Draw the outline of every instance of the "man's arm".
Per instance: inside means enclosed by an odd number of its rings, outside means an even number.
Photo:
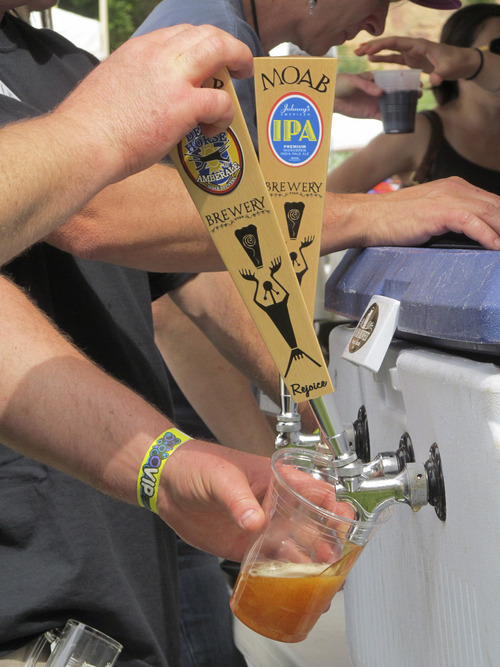
[[[229,362],[234,365],[254,384],[262,389],[272,399],[279,403],[279,375],[275,364],[229,273],[224,271],[218,272],[200,273],[195,277],[168,293],[173,301],[184,314],[188,316]]]
[[[224,91],[201,88],[203,81],[226,64],[236,76],[251,76],[253,65],[248,47],[216,28],[205,26],[194,27],[180,25],[129,40],[94,70],[53,113],[36,119],[13,124],[0,131],[0,152],[2,156],[2,215],[0,219],[0,262],[5,262],[59,225],[105,186],[146,168],[163,157],[185,133],[201,122],[209,134],[224,129],[231,122],[233,110],[230,98]]]
[[[482,58],[475,48],[469,47],[461,47],[443,43],[437,43],[421,38],[390,36],[368,41],[356,48],[356,54],[360,56],[367,55],[372,62],[395,63],[421,69],[430,75],[430,83],[437,87],[444,80],[466,79],[472,77],[475,84],[490,92],[500,92],[500,55],[483,49]],[[378,55],[380,51],[391,50],[390,54]]]
[[[103,191],[76,216],[48,238],[51,243],[78,256],[112,262],[145,270],[175,272],[220,271],[224,265],[176,170],[163,164],[155,166]],[[500,198],[455,177],[420,185],[393,193],[379,195],[326,193],[321,248],[322,255],[347,248],[382,245],[415,245],[448,231],[462,232],[491,249],[500,249]]]
[[[214,435],[219,443],[239,450],[269,456],[274,452],[275,431],[259,406],[248,379],[232,364],[226,360],[209,339],[175,304],[168,293],[153,303],[153,313],[155,328],[155,340],[173,377],[194,409]]]
[[[398,190],[394,193],[341,195],[327,192],[322,235],[322,254],[350,247],[420,245],[434,236],[451,231],[464,234],[492,250],[500,250],[500,197],[476,187],[456,176]]]
[[[224,268],[221,258],[176,169],[162,164],[157,164],[147,170],[112,185],[101,192],[67,223],[62,226],[45,239],[56,247],[87,259],[97,259],[144,270],[162,272],[182,272],[219,271]]]
[[[3,318],[0,360],[2,371],[0,379],[0,439],[6,445],[75,477],[105,493],[137,505],[136,484],[142,461],[151,443],[164,431],[172,426],[172,422],[136,394],[104,373],[58,333],[52,325],[14,285],[0,276],[0,302]],[[236,560],[242,557],[250,532],[262,526],[263,514],[256,498],[261,499],[269,480],[269,463],[266,459],[193,439],[179,447],[168,460],[161,475],[158,502],[160,516],[184,538],[199,547]]]
[[[256,386],[260,389],[278,405],[280,404],[279,374],[275,364],[229,273],[225,272],[200,273],[194,278],[169,293],[172,299],[184,314],[188,316],[226,359]],[[304,433],[313,433],[317,427],[317,422],[307,401],[303,401],[299,406]]]

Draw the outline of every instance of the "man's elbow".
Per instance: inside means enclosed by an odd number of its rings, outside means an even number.
[[[92,260],[96,260],[100,259],[100,250],[102,250],[103,242],[97,221],[90,216],[77,214],[67,222],[44,239],[48,243],[61,250],[69,253],[83,259]]]

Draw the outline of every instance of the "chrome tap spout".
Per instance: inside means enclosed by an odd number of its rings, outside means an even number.
[[[434,507],[440,521],[446,521],[446,498],[444,480],[438,445],[434,442],[429,451],[429,458],[425,463],[421,464],[406,460],[398,473],[373,476],[374,462],[362,464],[358,461],[336,470],[336,496],[338,501],[346,502],[353,508],[356,518],[362,521],[376,521],[378,514],[386,508],[395,503],[403,503],[408,505],[415,511],[428,504]],[[365,539],[362,533],[357,534],[355,529],[349,539],[355,543],[363,544]],[[401,459],[401,449],[397,454]]]
[[[346,466],[337,470],[338,480],[336,487],[337,500],[348,503],[354,510],[355,518],[361,522],[376,522],[380,512],[396,503],[404,503],[409,505],[415,512],[429,502],[429,487],[426,469],[424,464],[408,463],[402,471],[397,474],[391,474],[384,477],[375,477],[365,476],[364,471],[365,466],[356,461],[351,470]],[[366,540],[362,528],[354,527],[348,537],[351,542],[362,545]]]
[[[352,449],[345,429],[339,415],[333,393],[316,398],[310,400],[310,404],[319,425],[322,437],[320,442],[324,443],[335,457],[332,465],[336,467],[342,467],[354,463],[357,459],[357,454]]]
[[[313,448],[317,447],[320,441],[320,436],[313,434],[305,434],[301,432],[301,419],[297,405],[290,394],[282,378],[280,378],[280,406],[281,410],[277,417],[277,435],[275,439],[275,448],[279,449],[284,447]]]
[[[381,477],[371,477],[360,474],[349,476],[348,466],[338,471],[338,482],[336,486],[337,500],[345,502],[351,505],[361,520],[371,520],[379,512],[386,507],[395,503],[404,503],[409,505],[412,509],[417,510],[428,503],[428,482],[425,464],[409,463],[401,472]]]

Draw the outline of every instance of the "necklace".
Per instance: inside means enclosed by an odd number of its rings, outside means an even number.
[[[257,12],[255,2],[255,0],[250,0],[251,5],[254,28],[256,33],[260,40],[258,21],[257,16]]]

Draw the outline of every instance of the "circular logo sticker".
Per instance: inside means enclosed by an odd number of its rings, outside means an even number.
[[[211,194],[222,195],[229,193],[237,187],[242,177],[243,171],[243,156],[240,144],[234,132],[229,128],[215,137],[209,138],[205,137],[198,126],[192,131],[186,135],[178,145],[178,152],[183,168],[195,184],[201,189]]]
[[[323,135],[323,124],[321,114],[312,99],[301,93],[290,93],[279,99],[273,107],[269,115],[267,128],[269,145],[277,159],[289,166],[302,166],[312,160],[320,147]]]
[[[348,347],[350,353],[353,353],[360,349],[369,339],[373,333],[377,324],[379,312],[379,309],[377,303],[373,303],[364,315],[358,324],[353,334]]]

